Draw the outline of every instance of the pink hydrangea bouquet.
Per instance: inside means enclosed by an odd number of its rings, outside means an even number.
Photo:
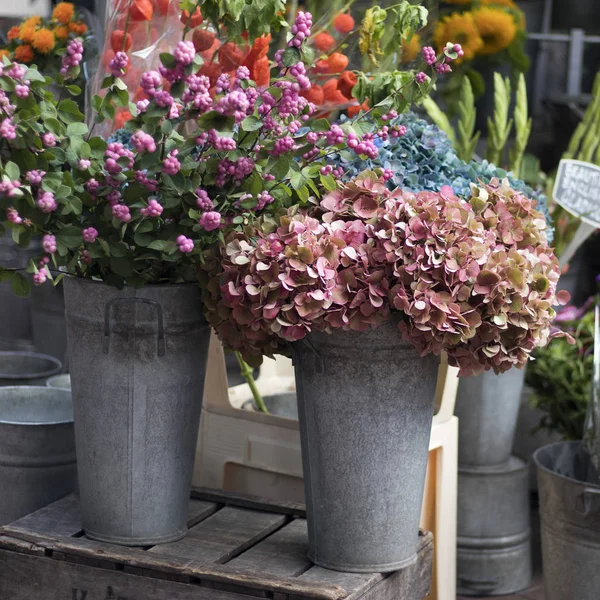
[[[568,293],[555,291],[560,272],[558,262],[546,240],[544,215],[535,209],[535,202],[510,188],[506,180],[473,187],[470,198],[457,198],[450,188],[437,192],[388,191],[383,176],[368,172],[328,193],[311,208],[293,208],[273,217],[263,217],[242,233],[231,233],[225,241],[221,257],[207,264],[206,305],[208,318],[225,344],[250,358],[285,351],[287,344],[303,339],[310,331],[366,330],[398,314],[400,330],[421,355],[447,353],[451,365],[460,367],[460,375],[472,375],[492,368],[497,374],[525,363],[535,348],[548,344],[555,305],[568,302]]]
[[[315,106],[302,94],[312,86],[306,71],[312,58],[302,51],[311,34],[311,14],[299,12],[288,34],[287,46],[276,54],[269,85],[257,85],[244,65],[214,80],[201,73],[204,59],[186,37],[187,27],[172,52],[160,54],[160,68],[142,73],[139,92],[132,96],[122,78],[131,64],[127,52],[117,51],[109,62],[110,75],[102,82],[102,93],[92,98],[93,118],[89,127],[73,99],[53,96],[46,88],[49,81],[36,70],[6,60],[0,67],[0,216],[18,244],[26,247],[32,238],[40,238],[40,256],[26,268],[37,285],[51,277],[50,267],[119,287],[193,280],[206,252],[232,230],[238,234],[261,213],[303,203],[337,189],[336,178],[342,174],[327,163],[327,156],[345,149],[362,157],[377,156],[375,140],[403,134],[402,129],[388,122],[396,113],[428,94],[435,80],[463,50],[451,42],[439,56],[425,53],[422,71],[407,71],[376,91],[386,96],[368,110],[379,126],[365,125],[365,112],[341,125],[314,119]],[[127,140],[107,141],[92,134],[97,124],[113,120],[121,107],[133,115],[126,123]],[[1,273],[18,293],[27,294],[29,281],[19,270]],[[78,68],[82,53],[68,50],[61,76],[68,82]],[[399,11],[395,17],[404,23],[407,15]]]

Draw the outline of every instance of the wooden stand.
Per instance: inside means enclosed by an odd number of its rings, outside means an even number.
[[[253,598],[269,598],[273,600],[420,600],[428,594],[431,577],[433,542],[431,533],[420,532],[417,560],[409,567],[391,574],[356,574],[336,572],[313,566],[307,559],[307,531],[304,508],[300,504],[268,502],[259,498],[222,493],[209,490],[195,490],[189,505],[189,532],[187,537],[177,542],[143,549],[128,548],[96,542],[86,538],[81,530],[79,500],[72,495],[0,529],[0,600],[247,600]]]

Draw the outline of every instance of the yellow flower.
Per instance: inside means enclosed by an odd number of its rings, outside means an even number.
[[[402,53],[401,58],[402,62],[406,64],[412,62],[416,58],[419,53],[421,49],[421,39],[418,34],[414,34],[410,40],[410,41],[403,40],[402,45]]]
[[[34,33],[32,45],[35,49],[42,54],[47,54],[54,48],[55,44],[55,40],[53,32],[46,28],[42,28]]]
[[[462,60],[469,60],[473,59],[483,43],[474,19],[472,13],[468,12],[462,13],[454,13],[441,19],[438,23],[434,32],[434,42],[439,54],[443,49],[447,42],[457,43],[461,45],[464,52],[464,56]]]
[[[63,24],[67,24],[73,20],[74,14],[74,4],[67,2],[59,2],[54,9],[52,14],[52,18],[57,21]]]
[[[10,56],[9,50],[5,49],[0,49],[0,62],[5,57],[9,58]]]
[[[510,12],[516,20],[517,24],[520,29],[525,30],[526,28],[526,20],[525,15],[522,10],[520,10],[513,0],[480,0],[481,4],[485,6],[495,6],[497,7],[502,6],[508,8]]]
[[[19,30],[19,36],[21,40],[28,43],[32,42],[34,34],[41,22],[41,18],[37,15],[26,20],[20,25]]]
[[[34,51],[30,45],[19,45],[15,50],[15,61],[22,63],[30,63],[34,58]]]
[[[57,40],[63,40],[67,39],[69,34],[69,30],[67,26],[63,25],[59,25],[54,28],[53,32]]]
[[[457,4],[459,5],[470,4],[471,0],[445,0],[443,1],[447,4]]]
[[[478,54],[483,55],[490,55],[498,53],[508,47],[513,41],[517,33],[517,25],[512,15],[499,8],[481,8],[473,12],[473,17],[481,37],[483,41],[483,45],[478,49]]]

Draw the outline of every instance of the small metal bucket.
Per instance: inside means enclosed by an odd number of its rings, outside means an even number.
[[[263,396],[263,401],[269,413],[276,416],[283,417],[295,420],[298,420],[297,396],[295,392],[286,392],[282,393]],[[241,406],[246,410],[258,410],[253,399],[252,400],[248,400]]]
[[[75,491],[77,487],[76,459],[71,396],[68,391],[34,386],[0,387],[0,526],[9,523]]]
[[[415,558],[433,412],[438,362],[434,356],[421,357],[410,343],[404,342],[395,320],[389,320],[375,329],[363,332],[337,331],[333,334],[311,333],[305,341],[293,344],[309,536],[309,559],[316,564],[330,569],[354,572],[384,572],[397,570],[411,563]]]
[[[538,484],[542,533],[542,550],[545,596],[545,600],[598,600],[600,594],[600,485],[589,476],[592,471],[589,457],[581,442],[561,442],[543,447],[535,452],[534,458],[538,471]]]
[[[83,526],[87,536],[100,541],[133,546],[153,545],[178,540],[187,534],[187,513],[198,433],[210,334],[210,329],[203,316],[200,288],[196,285],[149,285],[143,288],[118,290],[102,283],[69,277],[64,280],[67,325]]]
[[[53,376],[46,381],[46,386],[51,388],[68,390],[70,393],[71,389],[71,378],[70,374],[61,374]]]
[[[493,466],[507,463],[511,455],[521,400],[522,389],[524,384],[525,369],[513,368],[499,376],[490,371],[477,376],[461,378],[457,394],[455,414],[459,419],[459,464],[477,466]]]
[[[0,354],[0,386],[33,385],[43,385],[48,378],[61,372],[62,368],[61,362],[52,356],[29,352],[18,352],[2,351]]]

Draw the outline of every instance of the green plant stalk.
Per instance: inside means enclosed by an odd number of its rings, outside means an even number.
[[[509,77],[505,79],[498,73],[494,73],[494,112],[493,119],[488,117],[488,142],[487,157],[488,161],[501,168],[505,148],[512,128],[513,120],[508,117],[511,95],[511,89]]]
[[[600,135],[600,106],[597,111],[593,114],[591,122],[584,136],[581,145],[581,149],[577,159],[587,162],[591,162],[595,151],[599,142],[598,136]]]
[[[567,149],[561,158],[572,159],[577,155],[581,142],[584,136],[589,129],[595,115],[600,108],[600,71],[595,78],[592,93],[592,99],[585,113],[583,118],[576,128],[572,136]]]
[[[454,147],[457,147],[457,138],[456,133],[451,123],[446,115],[432,98],[428,96],[422,101],[422,105],[431,120],[436,126],[447,134]]]
[[[256,385],[256,382],[253,376],[253,370],[243,359],[241,353],[236,351],[235,354],[240,368],[240,372],[249,386],[253,396],[254,401],[259,411],[268,414],[269,412],[259,391]]]
[[[469,77],[465,75],[461,84],[458,108],[458,132],[456,148],[459,158],[465,162],[470,162],[473,158],[474,152],[481,133],[480,131],[475,132],[476,114],[475,99],[471,83]]]
[[[531,132],[532,124],[532,119],[528,117],[527,89],[524,75],[520,73],[516,95],[516,101],[514,114],[515,130],[515,142],[514,147],[509,152],[510,164],[510,168],[517,177],[520,176],[521,166],[523,158]]]

